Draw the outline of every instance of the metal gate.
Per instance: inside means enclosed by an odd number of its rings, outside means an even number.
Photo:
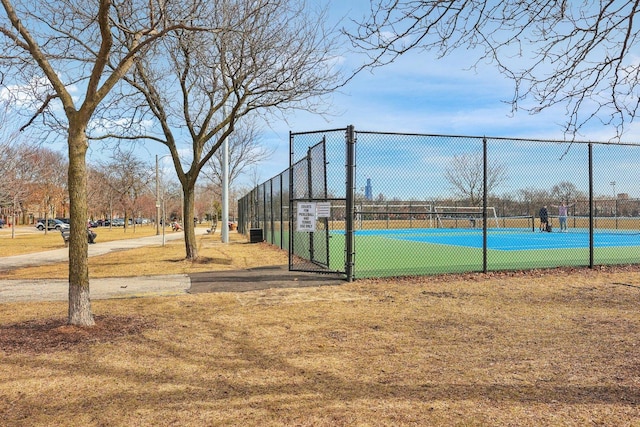
[[[345,268],[344,257],[344,218],[349,216],[346,213],[346,198],[337,196],[333,190],[329,190],[327,180],[327,167],[330,162],[327,159],[327,136],[315,134],[292,134],[291,141],[290,191],[289,208],[290,215],[289,232],[289,270],[325,273],[344,273]],[[306,155],[298,160],[294,161],[295,143],[299,143],[307,143]],[[344,145],[344,138],[339,142]],[[340,161],[336,158],[334,164]]]
[[[290,237],[289,266],[291,270],[302,271],[329,270],[329,235],[328,216],[324,216],[323,209],[327,202],[326,169],[326,141],[323,137],[321,141],[307,150],[307,155],[292,165],[290,174],[291,180],[290,212],[292,213],[292,220],[290,224]]]

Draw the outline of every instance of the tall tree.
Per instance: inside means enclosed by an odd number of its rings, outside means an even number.
[[[139,198],[148,190],[148,186],[153,179],[150,173],[151,167],[131,153],[118,150],[111,156],[110,161],[102,166],[106,176],[106,185],[115,197],[119,207],[124,213],[124,228],[127,229],[129,220],[135,218],[135,214]]]
[[[571,182],[567,181],[563,181],[553,186],[551,190],[551,197],[553,197],[558,204],[563,201],[567,203],[570,203],[579,199],[587,199],[588,197],[585,193],[579,190],[576,185]]]
[[[43,147],[35,148],[33,162],[34,180],[36,184],[33,189],[40,195],[40,199],[45,213],[45,220],[50,214],[57,215],[57,207],[62,205],[63,201],[67,196],[67,164],[66,157],[62,154]],[[45,226],[45,234],[49,231]]]
[[[200,14],[200,2],[178,0],[124,0],[117,2],[102,0],[91,2],[76,0],[1,0],[3,13],[0,17],[0,44],[3,54],[0,58],[0,74],[4,77],[2,83],[14,96],[21,108],[32,111],[34,115],[28,125],[42,124],[63,132],[68,148],[68,184],[70,204],[71,235],[69,249],[69,299],[68,322],[77,325],[90,326],[95,323],[91,312],[88,263],[88,246],[85,229],[88,215],[86,182],[87,176],[86,156],[89,143],[86,132],[97,125],[93,120],[101,115],[100,107],[109,105],[108,99],[117,83],[155,42],[174,31],[192,29],[192,20]],[[29,90],[32,103],[28,105],[22,90]]]
[[[350,36],[354,45],[370,54],[369,65],[377,66],[393,62],[399,56],[411,50],[435,51],[441,58],[461,48],[476,54],[478,62],[492,62],[516,84],[512,101],[513,109],[523,108],[535,113],[556,105],[566,108],[565,132],[573,137],[589,121],[613,126],[619,140],[627,123],[634,122],[640,103],[637,93],[640,83],[640,70],[636,54],[640,40],[640,2],[634,0],[618,1],[587,1],[581,2],[537,0],[474,1],[404,0],[399,1],[373,0],[371,14]]]
[[[229,187],[232,187],[234,181],[249,168],[269,158],[273,152],[261,144],[259,131],[255,125],[255,121],[243,121],[238,124],[235,130],[228,138],[228,175]],[[223,150],[218,149],[202,172],[214,185],[221,186],[223,179]]]
[[[49,172],[42,161],[42,156],[39,155],[42,150],[36,146],[19,140],[15,140],[1,145],[3,159],[0,163],[0,175],[2,179],[2,188],[0,192],[0,206],[7,206],[13,225],[17,224],[17,218],[21,211],[21,207],[37,197],[42,195],[40,184]],[[15,237],[15,227],[12,227],[12,237]],[[42,196],[37,198],[38,203],[42,202]]]
[[[537,215],[538,209],[548,202],[551,196],[547,189],[539,189],[531,187],[529,187],[522,189],[518,190],[517,195],[518,199],[522,204],[526,206],[526,210],[519,213],[521,214],[523,213],[528,214]]]
[[[183,209],[186,259],[196,259],[198,255],[193,224],[190,219],[194,217],[194,189],[200,173],[226,139],[233,133],[239,120],[251,113],[267,113],[292,109],[324,110],[327,105],[323,97],[340,85],[336,68],[336,40],[323,28],[324,16],[315,14],[304,2],[293,0],[223,0],[203,3],[199,11],[203,26],[221,28],[218,32],[197,33],[180,32],[166,38],[143,59],[136,61],[135,74],[126,80],[143,99],[137,103],[127,98],[128,90],[124,88],[122,100],[139,114],[138,124],[150,119],[157,125],[151,133],[142,127],[123,127],[104,136],[137,139],[143,138],[159,142],[169,149],[182,188],[184,203]]]
[[[473,153],[454,156],[450,165],[445,171],[445,178],[452,184],[453,190],[458,196],[468,199],[471,206],[480,206],[483,199],[484,189],[484,158],[482,153]],[[507,179],[507,171],[505,166],[494,161],[489,161],[487,165],[487,193],[489,194]]]

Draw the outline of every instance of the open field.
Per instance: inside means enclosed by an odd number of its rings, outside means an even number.
[[[4,256],[17,255],[64,248],[64,242],[59,232],[55,230],[48,230],[46,234],[32,226],[18,226],[15,230],[15,237],[12,237],[12,231],[10,227],[0,229],[0,257]],[[100,227],[92,229],[98,234],[97,242],[102,242],[151,236],[156,234],[156,228],[152,225],[137,225],[134,230],[133,225],[125,229],[122,227]],[[172,233],[171,228],[166,228],[164,233]]]
[[[520,426],[561,425],[637,425],[640,421],[640,315],[637,309],[640,290],[639,273],[579,270],[559,277],[546,273],[353,282],[339,287],[284,289],[238,293],[185,295],[180,297],[93,301],[98,326],[90,332],[64,325],[65,303],[24,303],[0,304],[1,361],[0,406],[4,426],[43,425],[125,426],[280,425],[319,426],[371,425],[516,425]]]
[[[634,267],[608,267],[595,270],[581,269],[542,270],[359,281],[336,286],[92,301],[97,326],[89,330],[64,325],[68,304],[61,302],[0,304],[0,411],[3,426],[126,426],[281,425],[312,426],[382,425],[549,426],[605,425],[640,426],[640,312],[640,272]],[[185,263],[182,243],[172,243],[164,248],[144,248],[91,258],[91,275],[147,274],[142,269],[154,258],[154,269],[190,271],[204,267],[207,271],[286,263],[286,254],[265,244],[248,244],[238,233],[229,233],[234,242],[223,246],[217,236],[199,236],[202,263]],[[16,274],[49,277],[66,271],[66,265],[17,270]]]
[[[220,234],[196,236],[200,258],[195,262],[185,261],[185,249],[183,240],[167,242],[164,247],[159,245],[114,252],[89,258],[90,278],[116,277],[127,277],[166,274],[184,274],[211,271],[240,269],[268,265],[288,265],[288,256],[286,252],[272,248],[266,252],[263,244],[249,244],[243,235],[236,232],[229,232],[229,245],[222,244]],[[40,278],[63,279],[68,277],[68,262],[49,265],[36,266],[5,271],[0,271],[0,279],[36,279]],[[124,233],[122,229],[114,229],[111,234],[107,228],[102,232],[98,228],[99,240],[103,235],[107,239],[115,239],[143,237],[156,234],[148,228],[141,228],[142,233]],[[38,247],[44,236],[38,235],[23,240],[11,239],[2,240],[6,245],[2,249],[11,253],[12,248],[19,248],[29,242],[33,253]],[[60,240],[60,236],[53,236]]]

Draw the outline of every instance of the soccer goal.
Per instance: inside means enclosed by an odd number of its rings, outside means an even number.
[[[423,224],[429,220],[429,226],[432,226],[433,205],[417,202],[393,202],[367,203],[358,202],[355,206],[355,216],[356,228],[363,229],[367,227],[372,228],[397,228],[397,225],[392,227],[391,222],[401,222],[410,228],[413,228],[415,224]]]
[[[483,216],[483,207],[471,206],[434,206],[433,211],[438,228],[459,228],[466,225],[471,228],[482,226]],[[495,207],[487,207],[487,224],[488,226],[495,221],[495,227],[499,229],[499,223]]]

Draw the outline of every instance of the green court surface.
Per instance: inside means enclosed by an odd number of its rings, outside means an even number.
[[[476,272],[483,270],[483,240],[481,231],[460,232],[460,231],[410,229],[412,230],[365,230],[355,232],[354,249],[354,278],[362,278],[424,275],[448,273]],[[487,267],[488,271],[560,267],[565,266],[588,266],[590,262],[589,235],[583,231],[573,230],[569,233],[507,232],[500,233],[492,232],[487,237]],[[601,233],[594,236],[594,264],[631,264],[640,262],[640,234],[613,234]],[[343,232],[331,232],[329,240],[329,270],[345,272],[345,238]],[[303,252],[308,249],[308,238],[296,239],[296,246]],[[318,249],[327,251],[323,245],[317,245]]]

